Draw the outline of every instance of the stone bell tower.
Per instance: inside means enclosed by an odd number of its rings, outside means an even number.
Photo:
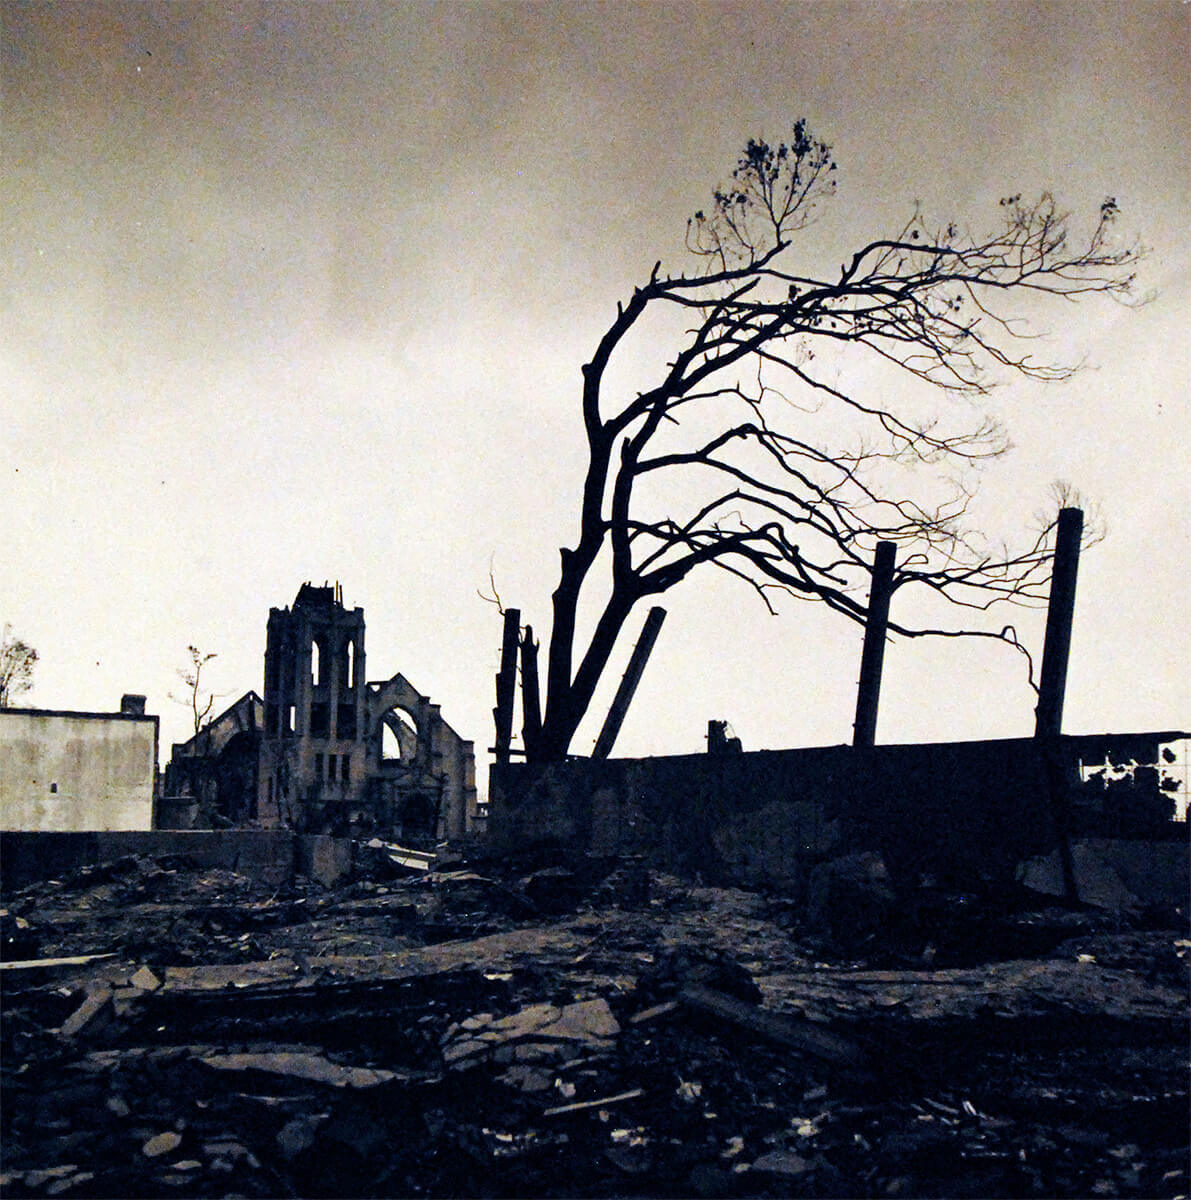
[[[290,609],[270,609],[267,630],[263,697],[265,726],[261,746],[258,809],[262,818],[304,829],[333,827],[363,801],[367,781],[366,740],[365,629],[363,608],[345,609],[340,585],[317,587],[304,582]]]

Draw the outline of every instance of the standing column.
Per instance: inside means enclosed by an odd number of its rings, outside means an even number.
[[[1055,556],[1051,583],[1037,706],[1035,737],[1059,736],[1061,729],[1070,647],[1083,520],[1082,510],[1075,508],[1062,508],[1059,513],[1056,536]]]
[[[520,613],[518,609],[507,609],[504,613],[504,620],[500,666],[496,679],[496,706],[493,711],[495,726],[494,754],[498,763],[508,763],[510,758],[513,716],[516,696],[517,666],[520,623]]]
[[[891,541],[879,541],[876,548],[863,646],[854,729],[853,745],[857,747],[869,747],[874,746],[889,608],[893,587],[893,576],[897,544]]]

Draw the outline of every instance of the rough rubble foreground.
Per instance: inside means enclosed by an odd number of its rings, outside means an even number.
[[[809,936],[790,897],[689,885],[630,864],[606,864],[582,877],[560,869],[494,878],[492,866],[397,879],[374,875],[330,890],[300,879],[277,892],[229,872],[198,871],[183,860],[126,860],[26,889],[6,902],[3,1013],[3,1196],[1172,1196],[1188,1195],[1188,942],[1173,920],[1133,919],[1005,901],[994,911],[969,897],[924,895],[895,915],[836,929],[835,943]]]

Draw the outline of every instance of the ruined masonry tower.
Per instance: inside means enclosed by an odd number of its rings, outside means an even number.
[[[267,627],[264,685],[265,724],[260,778],[259,811],[290,824],[312,801],[350,809],[363,802],[367,779],[364,617],[362,608],[345,609],[339,587],[306,585],[302,585],[291,609],[271,608]]]

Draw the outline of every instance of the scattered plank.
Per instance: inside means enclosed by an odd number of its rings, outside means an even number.
[[[636,1088],[625,1092],[610,1096],[597,1099],[569,1104],[546,1109],[542,1115],[546,1116],[556,1116],[596,1108],[602,1108],[633,1099],[644,1095],[644,1089]]]
[[[643,1010],[629,1018],[629,1023],[633,1025],[640,1025],[654,1020],[678,1010],[681,1006],[680,1001],[668,1001]]]

